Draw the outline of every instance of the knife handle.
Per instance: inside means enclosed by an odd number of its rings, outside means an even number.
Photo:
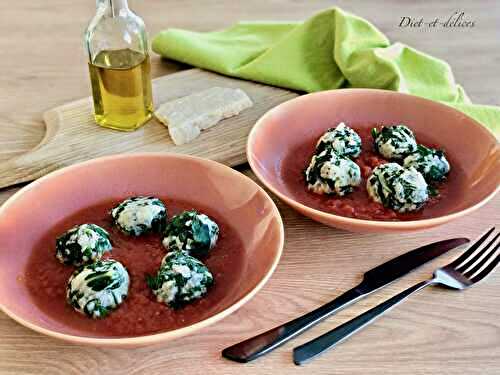
[[[351,336],[375,320],[385,312],[396,306],[412,294],[434,283],[434,279],[421,282],[407,289],[373,308],[328,332],[298,347],[294,348],[293,353],[293,357],[295,365],[301,365],[330,349]]]
[[[346,292],[335,299],[320,307],[304,315],[272,329],[227,348],[222,351],[222,356],[233,361],[245,363],[253,360],[275,349],[306,330],[330,316],[342,308],[354,302],[366,293],[361,290],[361,284],[356,287]]]

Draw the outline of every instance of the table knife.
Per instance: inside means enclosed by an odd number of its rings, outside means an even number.
[[[328,303],[304,315],[256,336],[222,350],[222,356],[233,361],[244,363],[249,362],[268,353],[345,307],[389,284],[429,261],[434,259],[450,250],[469,242],[468,238],[455,238],[429,244],[408,252],[386,262],[366,272],[361,283]]]

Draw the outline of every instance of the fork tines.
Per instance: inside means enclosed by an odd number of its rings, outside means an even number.
[[[498,241],[500,233],[495,233],[495,226],[488,231],[477,241],[461,256],[449,265],[468,278],[474,283],[478,282],[491,272],[498,264],[500,260],[500,252],[495,256],[500,246],[500,241]],[[492,238],[486,245],[482,246],[488,238]]]

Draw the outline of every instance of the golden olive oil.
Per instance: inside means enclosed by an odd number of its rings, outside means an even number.
[[[153,110],[149,56],[130,49],[123,49],[119,50],[101,50],[89,65],[96,122],[101,126],[124,131],[132,131],[144,124],[151,117]]]

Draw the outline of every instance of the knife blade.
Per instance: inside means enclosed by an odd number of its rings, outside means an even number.
[[[347,306],[389,284],[420,266],[452,249],[470,242],[468,238],[455,238],[437,242],[423,246],[392,259],[366,272],[361,283],[328,303],[304,315],[272,329],[222,350],[222,357],[241,363],[249,362],[272,351],[296,336]]]

